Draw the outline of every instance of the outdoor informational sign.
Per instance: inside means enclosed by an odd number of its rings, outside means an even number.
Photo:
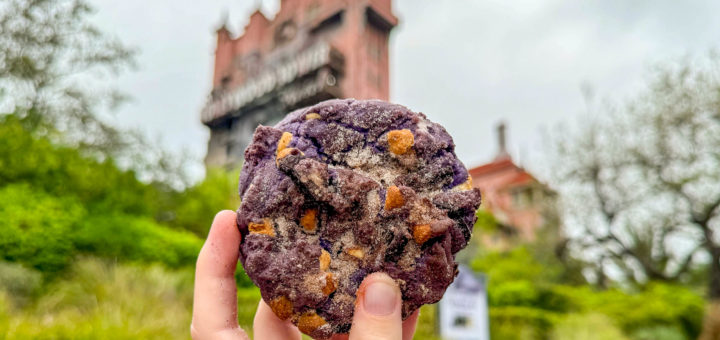
[[[485,276],[476,273],[464,265],[460,265],[458,275],[455,280],[449,287],[444,296],[439,303],[439,324],[441,338],[448,340],[490,340],[489,334],[488,311]]]

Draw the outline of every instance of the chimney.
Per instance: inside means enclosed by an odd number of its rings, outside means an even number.
[[[501,121],[496,128],[497,132],[498,144],[498,152],[495,158],[495,161],[499,160],[510,159],[510,155],[507,151],[506,136],[506,127],[505,123]]]

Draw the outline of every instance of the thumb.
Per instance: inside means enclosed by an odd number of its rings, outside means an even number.
[[[389,276],[383,273],[374,273],[365,278],[358,291],[352,327],[349,336],[350,340],[370,339],[375,340],[398,340],[402,338],[401,299],[401,294],[399,288]]]

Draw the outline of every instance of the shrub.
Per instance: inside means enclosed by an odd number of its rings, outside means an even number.
[[[552,332],[552,339],[598,340],[629,340],[622,332],[606,315],[596,313],[582,314],[573,313],[562,317],[556,324]]]
[[[489,295],[489,304],[492,306],[532,306],[537,305],[539,293],[535,286],[531,282],[524,280],[514,281],[506,282],[500,285],[496,285]]]
[[[515,339],[544,339],[548,338],[554,324],[558,317],[555,313],[535,308],[525,307],[507,306],[509,307],[495,307],[490,309],[490,327],[491,339],[506,339],[510,340]]]
[[[53,276],[66,268],[79,251],[109,258],[141,262],[159,262],[171,267],[190,266],[194,265],[203,241],[190,232],[174,230],[158,224],[148,217],[139,217],[120,214],[100,215],[88,215],[79,202],[71,197],[54,197],[27,184],[13,184],[0,188],[0,221],[3,231],[0,240],[0,259],[24,264],[48,275]]]
[[[478,271],[485,273],[489,279],[489,290],[493,290],[494,287],[502,285],[508,282],[523,280],[536,284],[550,281],[552,277],[549,274],[547,268],[533,258],[529,250],[525,247],[519,247],[507,252],[489,252],[475,259],[471,264],[472,269]]]
[[[223,209],[236,210],[240,203],[238,192],[238,183],[239,171],[226,171],[222,169],[209,169],[205,179],[201,182],[181,193],[178,193],[167,210],[172,212],[171,216],[167,218],[167,223],[174,227],[189,230],[202,237],[206,236],[216,213]]]
[[[58,272],[66,267],[72,259],[74,249],[70,235],[73,226],[81,220],[85,213],[84,209],[76,200],[66,197],[53,197],[40,190],[34,189],[26,184],[13,184],[0,188],[0,220],[2,235],[0,239],[0,253],[3,259],[22,263],[46,273],[52,274]]]
[[[588,287],[557,286],[558,294],[563,294],[580,309],[586,311],[594,311],[606,315],[616,324],[628,334],[641,333],[637,334],[645,334],[651,330],[660,327],[670,328],[678,330],[688,339],[695,339],[701,330],[704,302],[702,297],[689,289],[681,286],[661,283],[652,283],[636,293],[627,293],[617,289],[611,289],[603,291],[595,291]]]
[[[73,234],[73,239],[78,250],[104,257],[131,261],[153,263],[153,262],[162,263],[170,267],[192,266],[195,262],[203,241],[189,232],[169,229],[156,223],[149,218],[115,214],[113,215],[91,216],[80,223],[79,227]]]
[[[498,222],[492,213],[488,211],[483,208],[479,208],[476,212],[477,219],[473,227],[475,232],[482,233],[489,233],[496,232],[498,228]]]
[[[553,334],[568,334],[580,322],[589,322],[588,326],[610,323],[624,334],[639,339],[660,338],[658,334],[663,334],[665,339],[695,339],[701,331],[704,303],[701,295],[684,286],[665,283],[650,283],[633,291],[616,289],[596,290],[587,285],[568,285],[562,283],[562,272],[556,263],[541,259],[533,252],[535,245],[523,245],[506,252],[488,252],[477,258],[471,264],[472,268],[488,274],[488,298],[493,338],[526,339],[548,338]]]
[[[0,155],[0,183],[25,183],[52,196],[65,197],[73,197],[90,211],[115,211],[132,214],[152,214],[156,205],[157,190],[151,186],[139,182],[132,171],[121,171],[109,158],[101,162],[83,155],[77,149],[53,145],[47,138],[35,137],[21,126],[13,116],[5,116],[0,119]]]

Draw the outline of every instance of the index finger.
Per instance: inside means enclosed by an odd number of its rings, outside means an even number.
[[[234,275],[238,259],[241,236],[236,226],[236,213],[226,210],[217,214],[213,222],[206,241],[201,250],[197,261],[194,290],[193,315],[191,330],[194,339],[249,339],[246,333],[237,324],[237,290]]]

